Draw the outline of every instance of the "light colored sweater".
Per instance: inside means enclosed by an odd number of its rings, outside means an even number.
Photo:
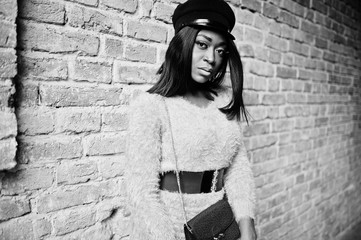
[[[165,99],[169,113],[169,117],[161,96],[147,93],[141,94],[130,106],[130,121],[127,140],[127,169],[125,176],[128,200],[131,213],[130,228],[132,240],[163,240],[184,239],[183,227],[184,221],[181,205],[178,193],[159,190],[159,174],[169,171],[175,171],[175,161],[171,141],[171,137],[168,116],[170,120],[173,133],[174,145],[178,161],[178,170],[199,172],[218,169],[227,168],[224,178],[224,190],[214,193],[184,194],[184,198],[188,220],[223,197],[225,191],[237,221],[246,215],[254,218],[255,197],[253,176],[243,141],[242,131],[239,124],[236,120],[229,121],[218,109],[229,103],[229,95],[228,91],[223,91],[207,107],[201,108],[178,96]]]

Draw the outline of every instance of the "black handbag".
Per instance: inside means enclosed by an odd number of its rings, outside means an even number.
[[[240,238],[240,232],[239,227],[237,223],[234,218],[232,210],[226,198],[217,202],[204,210],[193,218],[187,222],[187,226],[185,223],[184,228],[185,236],[187,240],[235,240]]]
[[[187,219],[184,204],[182,193],[180,185],[180,180],[178,168],[177,157],[175,152],[173,136],[168,108],[164,98],[163,99],[168,117],[171,136],[171,142],[174,154],[175,160],[176,173],[178,189],[180,194],[179,194],[182,205],[183,210],[183,214],[185,221],[184,228],[185,236],[186,240],[235,240],[239,239],[241,235],[238,224],[235,220],[231,207],[225,195],[222,200],[220,200],[204,210],[187,222]],[[218,170],[214,171],[212,183],[212,191],[214,191],[217,178]]]

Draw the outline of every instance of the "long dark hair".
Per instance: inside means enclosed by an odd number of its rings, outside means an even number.
[[[247,122],[248,122],[247,114],[242,97],[243,85],[243,69],[241,59],[237,48],[232,40],[228,39],[228,56],[224,59],[217,76],[213,81],[208,81],[205,83],[198,83],[192,79],[191,74],[192,53],[196,37],[200,30],[200,29],[187,26],[177,32],[171,41],[165,55],[165,60],[157,72],[160,76],[158,81],[147,91],[150,93],[156,93],[166,97],[169,97],[179,95],[184,95],[188,92],[202,91],[207,99],[214,100],[213,94],[217,96],[217,90],[220,89],[226,73],[227,62],[228,62],[230,71],[230,76],[232,87],[232,100],[226,106],[219,109],[222,113],[226,114],[228,120],[236,118],[239,122],[242,114]]]

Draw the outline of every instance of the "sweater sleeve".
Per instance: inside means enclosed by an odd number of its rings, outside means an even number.
[[[127,157],[127,164],[125,174],[125,181],[126,185],[129,209],[131,213],[130,222],[131,239],[137,240],[144,239],[153,240],[168,239],[172,240],[176,238],[174,228],[170,222],[169,215],[160,199],[159,190],[159,175],[161,155],[161,124],[159,112],[159,104],[157,107],[155,99],[147,93],[138,97],[134,103],[130,105],[126,153]]]
[[[255,188],[254,179],[250,163],[247,156],[247,152],[243,140],[241,140],[238,150],[231,164],[227,169],[224,180],[225,189],[227,194],[228,200],[231,206],[235,216],[237,222],[243,217],[250,217],[254,219],[255,197]]]

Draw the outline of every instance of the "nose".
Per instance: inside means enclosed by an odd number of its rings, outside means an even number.
[[[215,63],[215,53],[214,49],[210,47],[210,49],[209,47],[205,53],[204,57],[204,61],[205,61],[212,65]]]

